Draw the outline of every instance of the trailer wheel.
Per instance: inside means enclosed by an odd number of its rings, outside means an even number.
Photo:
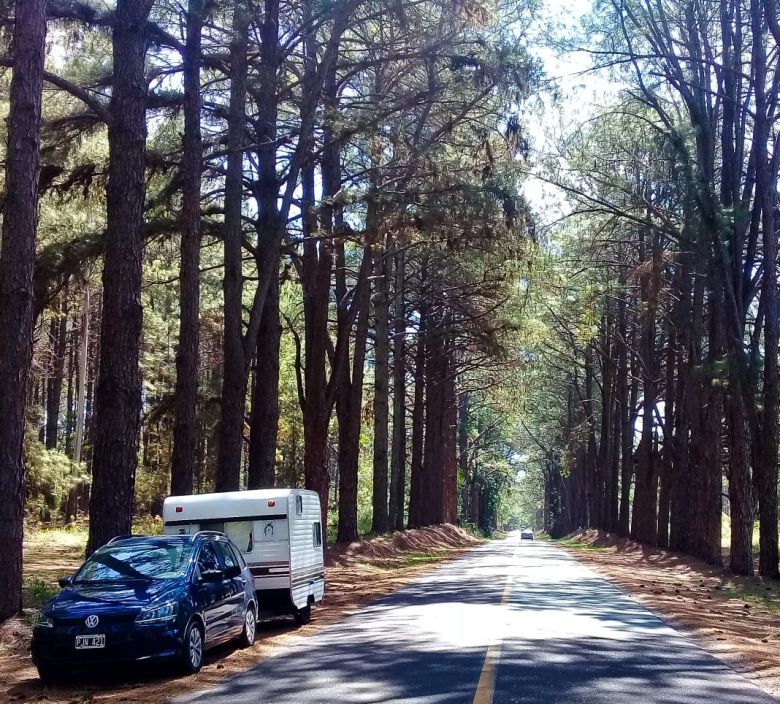
[[[305,625],[309,623],[311,619],[311,605],[307,604],[304,608],[295,610],[294,615],[295,620],[296,624],[301,625]]]

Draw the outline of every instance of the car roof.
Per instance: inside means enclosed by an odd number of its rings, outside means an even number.
[[[169,545],[173,543],[179,543],[202,542],[205,540],[219,540],[230,542],[228,537],[225,534],[218,531],[200,531],[194,534],[123,536],[115,537],[100,549],[110,546],[135,545]]]
[[[139,545],[169,545],[173,543],[179,543],[184,544],[192,542],[199,536],[187,535],[148,535],[146,536],[122,536],[113,539],[103,547],[107,547]]]

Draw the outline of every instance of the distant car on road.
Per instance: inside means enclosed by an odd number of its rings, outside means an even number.
[[[532,530],[528,529],[524,529],[521,533],[521,540],[534,540],[534,534]]]
[[[252,646],[255,639],[257,606],[252,576],[241,554],[227,537],[217,532],[200,532],[193,535],[116,538],[95,552],[72,577],[60,580],[61,592],[43,606],[33,631],[32,657],[42,680],[56,680],[68,671],[112,663],[171,659],[189,674],[201,669],[205,649],[235,639],[244,647]]]

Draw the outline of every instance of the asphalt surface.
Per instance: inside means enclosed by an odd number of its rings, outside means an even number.
[[[358,613],[297,642],[248,671],[225,681],[217,688],[182,698],[178,702],[252,704],[359,704],[390,701],[405,704],[509,703],[560,704],[779,704],[774,699],[684,637],[604,579],[550,544],[520,540],[515,534],[504,541],[493,542],[439,568],[414,583]]]

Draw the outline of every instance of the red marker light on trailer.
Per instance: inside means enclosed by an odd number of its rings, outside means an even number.
[[[178,513],[184,512],[183,511],[183,506],[176,506],[175,508],[175,512]]]
[[[276,503],[275,500],[268,500],[267,504],[269,508],[271,508],[275,507]]]

